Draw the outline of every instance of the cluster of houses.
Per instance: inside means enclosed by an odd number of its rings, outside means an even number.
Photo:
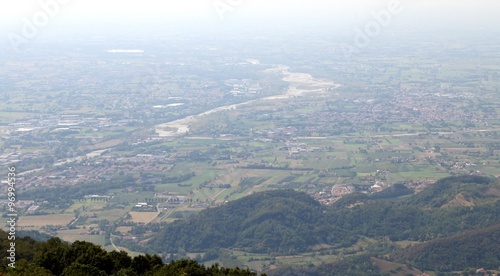
[[[231,88],[231,89],[228,93],[234,96],[252,95],[259,94],[262,89],[261,86],[250,79],[244,79],[240,80],[236,79],[229,79],[224,82],[225,85]]]

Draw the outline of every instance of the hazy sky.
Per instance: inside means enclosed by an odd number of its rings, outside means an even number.
[[[387,9],[388,3],[392,1],[399,2],[404,9],[390,24],[396,26],[410,23],[417,25],[454,26],[459,29],[470,27],[500,27],[500,0],[495,0],[0,0],[0,22],[6,30],[16,32],[23,28],[23,18],[33,21],[33,16],[44,11],[40,3],[63,2],[53,13],[44,29],[77,26],[98,26],[102,28],[132,25],[137,27],[155,25],[159,27],[174,27],[181,28],[185,25],[190,25],[200,29],[207,28],[226,28],[232,25],[265,26],[293,24],[297,25],[306,24],[328,25],[349,30],[356,26],[361,27],[372,19],[371,12]],[[219,7],[219,11],[214,7],[215,3]]]

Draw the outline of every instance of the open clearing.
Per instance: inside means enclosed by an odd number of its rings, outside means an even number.
[[[56,226],[64,226],[69,224],[74,218],[74,214],[58,214],[56,215],[52,215],[30,216],[24,216],[20,217],[17,225],[24,228],[38,228],[45,226],[51,225]],[[24,229],[22,230],[28,230]]]
[[[135,223],[147,223],[154,219],[158,214],[157,212],[129,212],[132,218],[132,221]]]
[[[73,243],[74,242],[79,240],[80,241],[84,241],[89,242],[103,246],[104,246],[105,242],[105,236],[103,235],[90,235],[86,234],[86,230],[84,229],[73,229],[71,230],[61,230],[57,232],[57,237],[58,237],[65,241]]]

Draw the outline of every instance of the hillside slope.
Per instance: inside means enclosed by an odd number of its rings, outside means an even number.
[[[444,271],[452,271],[462,270],[472,267],[477,268],[481,267],[492,268],[500,267],[500,223],[494,226],[482,229],[464,232],[447,238],[437,239],[430,241],[426,243],[417,245],[407,249],[398,255],[397,260],[404,262],[408,262],[418,267],[429,270]]]
[[[191,260],[181,260],[165,264],[158,255],[139,255],[131,258],[125,251],[116,251],[108,252],[101,247],[88,242],[77,241],[71,244],[62,241],[58,238],[52,238],[44,242],[40,242],[27,237],[16,239],[15,255],[15,261],[9,260],[7,256],[10,243],[7,238],[7,233],[0,229],[0,275],[23,276],[41,276],[60,275],[65,276],[88,275],[96,276],[117,275],[185,275],[218,276],[229,275],[254,276],[258,274],[245,269],[233,268],[226,268],[215,265],[207,267]]]
[[[205,210],[185,221],[180,221],[169,225],[162,230],[160,234],[150,241],[149,245],[161,252],[175,253],[177,249],[182,248],[190,252],[196,252],[205,251],[212,248],[239,248],[253,252],[268,252],[293,253],[306,251],[309,246],[333,241],[342,242],[347,237],[347,233],[326,223],[323,208],[319,203],[305,193],[301,193],[290,190],[281,190],[254,194],[219,207]]]
[[[479,176],[461,176],[459,177],[449,177],[441,179],[434,184],[428,187],[421,192],[409,198],[406,202],[411,205],[417,205],[421,207],[438,208],[458,206],[471,206],[488,202],[495,201],[498,197],[490,191],[500,191],[500,186],[498,181],[493,179]]]
[[[389,242],[404,241],[412,241],[425,242],[447,237],[500,224],[500,201],[491,190],[499,189],[499,181],[491,178],[466,176],[444,178],[421,193],[399,201],[374,199],[361,194],[356,194],[346,197],[330,207],[321,206],[311,197],[304,193],[288,190],[269,191],[254,194],[219,207],[208,209],[189,219],[169,224],[148,242],[149,247],[160,253],[175,253],[179,250],[190,252],[205,252],[212,249],[229,248],[258,253],[275,253],[289,255],[308,251],[313,247],[320,244],[338,248],[347,247],[355,243],[363,236],[377,240],[387,238]],[[475,204],[458,205],[448,204],[456,199],[458,195]],[[487,264],[495,264],[498,258]],[[470,262],[463,262],[471,265],[476,263]]]

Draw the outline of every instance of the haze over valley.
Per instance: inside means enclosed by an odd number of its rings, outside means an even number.
[[[367,1],[233,1],[77,1],[45,0],[0,3],[0,168],[4,168],[0,196],[1,211],[6,222],[2,223],[2,275],[74,275],[85,272],[95,275],[176,275],[182,271],[204,271],[202,275],[471,275],[478,271],[492,274],[500,272],[498,239],[500,180],[500,53],[498,1],[411,1],[407,0]],[[11,237],[18,237],[15,259],[21,270],[14,270],[8,257]],[[67,257],[93,251],[100,261]],[[21,236],[42,240],[58,237],[41,244]],[[36,243],[31,254],[24,248]]]

